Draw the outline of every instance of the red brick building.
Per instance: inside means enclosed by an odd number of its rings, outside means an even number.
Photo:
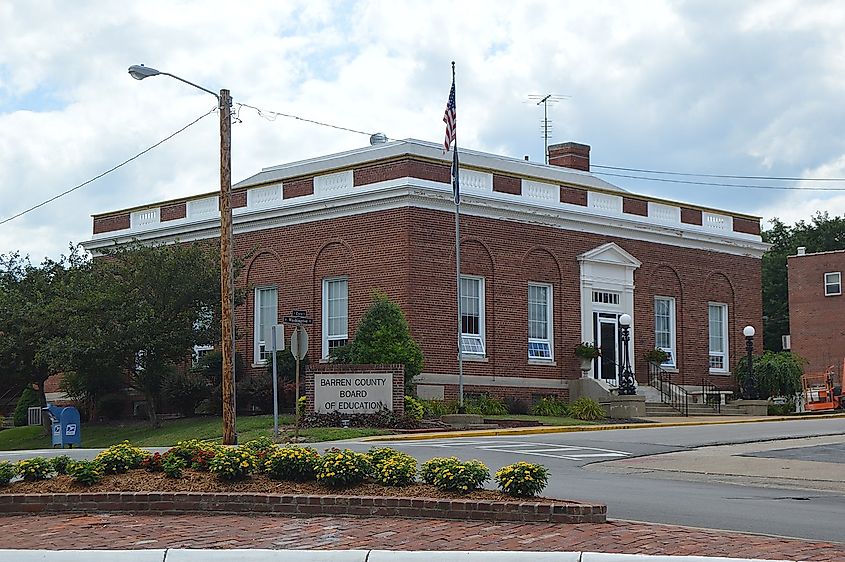
[[[843,276],[845,269],[845,250],[807,254],[800,247],[798,255],[787,257],[788,275],[790,338],[791,350],[810,361],[805,371],[809,373],[822,373],[831,365],[836,365],[836,373],[840,372],[845,354],[845,299],[842,288]]]
[[[573,349],[579,341],[596,341],[604,352],[588,375],[615,383],[621,355],[618,319],[625,312],[633,317],[631,354],[640,383],[647,381],[643,352],[658,346],[672,354],[664,369],[675,372],[678,383],[693,384],[707,377],[722,387],[732,387],[731,367],[743,353],[742,327],[761,324],[761,243],[759,218],[635,195],[589,174],[589,146],[566,142],[549,148],[550,166],[478,152],[463,151],[461,173],[462,337],[465,392],[528,397],[544,394],[567,395],[568,381],[582,376]],[[237,310],[237,349],[258,372],[267,353],[263,329],[295,309],[305,309],[315,320],[310,332],[312,362],[324,360],[330,349],[351,339],[375,289],[383,290],[401,305],[426,358],[418,393],[426,397],[455,396],[457,382],[454,210],[450,181],[450,157],[436,144],[408,139],[265,169],[233,187],[235,253],[247,257],[239,283],[249,289],[248,303]],[[91,250],[132,240],[173,242],[219,237],[217,195],[207,194],[94,216],[93,238],[84,245]]]

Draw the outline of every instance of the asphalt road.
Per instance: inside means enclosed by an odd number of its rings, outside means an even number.
[[[587,464],[692,449],[705,446],[766,441],[780,442],[792,458],[799,456],[801,449],[795,449],[792,439],[825,435],[845,435],[845,419],[836,419],[637,429],[499,437],[396,442],[386,443],[414,456],[421,461],[437,456],[457,456],[464,459],[477,458],[489,466],[493,472],[502,466],[521,460],[539,462],[549,467],[551,478],[544,495],[568,499],[605,502],[608,506],[608,517],[612,518],[759,533],[792,537],[845,542],[845,495],[836,493],[659,478],[639,475],[606,473],[588,469]],[[835,447],[825,453],[824,461],[845,463],[845,448]],[[355,450],[367,450],[374,442],[346,444]],[[814,460],[815,452],[808,448],[806,460]]]
[[[464,459],[478,458],[494,471],[503,466],[521,460],[540,462],[549,468],[551,477],[544,496],[607,503],[610,518],[683,525],[811,539],[845,542],[845,494],[828,492],[809,492],[792,489],[658,478],[653,475],[611,473],[592,470],[598,463],[693,449],[706,446],[767,441],[782,443],[788,457],[818,460],[819,453],[814,447],[796,448],[794,439],[827,435],[845,435],[845,418],[794,421],[618,430],[414,441],[380,442],[353,441],[317,444],[319,450],[334,445],[362,451],[384,444],[406,452],[421,461],[437,456],[457,456]],[[0,460],[15,460],[40,454],[63,454],[57,451],[0,452]],[[845,447],[826,448],[822,457],[825,462],[845,463]],[[98,451],[81,449],[63,452],[78,458],[92,458]],[[780,462],[776,453],[768,456],[771,462]]]

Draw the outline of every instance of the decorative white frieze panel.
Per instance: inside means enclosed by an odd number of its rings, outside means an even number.
[[[729,232],[733,230],[732,217],[713,213],[703,212],[702,215],[702,226],[706,228],[722,231],[727,231]]]
[[[460,188],[461,192],[476,192],[493,193],[493,175],[489,173],[478,172],[473,170],[460,169]]]
[[[672,206],[653,202],[648,202],[648,217],[654,221],[666,223],[680,223],[681,212],[680,207]]]
[[[191,200],[187,202],[187,218],[191,220],[201,219],[215,217],[218,215],[218,197],[208,197],[201,199]]]
[[[314,195],[335,195],[352,190],[353,184],[353,171],[349,170],[336,173],[317,176],[314,177]]]
[[[160,207],[131,212],[131,229],[142,229],[156,227],[160,222]]]
[[[247,204],[250,208],[267,206],[282,201],[282,189],[281,185],[271,185],[271,186],[249,189],[247,193]]]
[[[560,199],[560,188],[557,184],[552,184],[522,179],[522,195],[529,199],[550,203],[558,203]]]
[[[610,213],[622,213],[623,205],[623,200],[621,196],[611,195],[592,191],[588,191],[588,208]]]

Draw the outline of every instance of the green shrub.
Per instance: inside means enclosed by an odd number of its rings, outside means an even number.
[[[35,481],[47,479],[53,471],[53,467],[51,461],[43,457],[33,457],[35,458],[21,460],[17,464],[17,473],[26,481]]]
[[[174,454],[170,454],[166,452],[162,457],[162,470],[167,477],[177,479],[183,477],[183,471],[188,465],[187,461],[182,457]]]
[[[753,358],[753,372],[759,399],[766,399],[776,396],[791,397],[803,391],[801,380],[807,360],[798,355],[788,352],[775,352],[767,351],[762,356]],[[748,371],[747,358],[744,358],[736,363],[735,373],[741,392],[744,392]]]
[[[424,412],[423,406],[420,401],[413,397],[405,395],[404,400],[405,415],[418,423],[423,418]]]
[[[489,471],[484,464],[476,460],[462,462],[455,457],[448,458],[433,458],[422,465],[422,477],[425,482],[433,485],[439,489],[445,491],[464,493],[480,488],[490,477]]]
[[[331,356],[337,363],[368,364],[401,364],[405,366],[404,375],[406,389],[410,389],[414,378],[421,372],[424,364],[424,358],[420,347],[411,335],[409,326],[402,309],[385,294],[377,292],[373,296],[373,302],[359,322],[357,331],[351,343],[332,350]]]
[[[306,412],[307,402],[307,396],[301,396],[298,401],[297,406],[297,413],[300,417],[300,418],[304,416]]]
[[[102,466],[99,462],[92,460],[82,460],[71,463],[68,467],[68,473],[75,482],[86,486],[90,486],[102,480],[105,472]]]
[[[15,465],[7,461],[0,461],[0,486],[8,485],[12,478],[14,478],[17,474],[17,469]]]
[[[163,471],[163,460],[162,456],[159,452],[155,452],[155,453],[146,457],[141,463],[140,467],[144,469],[149,472],[159,472]]]
[[[272,451],[264,462],[264,468],[270,478],[277,480],[304,481],[315,480],[316,468],[320,458],[318,453],[314,448],[298,446],[286,446]]]
[[[512,496],[521,497],[529,497],[534,496],[541,492],[546,486],[548,481],[548,470],[542,465],[522,461],[506,466],[496,472],[495,479],[500,489],[505,493]]]
[[[51,459],[52,468],[55,473],[59,475],[64,475],[68,473],[68,468],[70,464],[74,461],[69,457],[65,455],[61,455],[55,457]]]
[[[504,403],[508,413],[515,415],[525,415],[529,413],[531,409],[531,404],[526,398],[505,397]]]
[[[194,458],[197,452],[212,453],[209,455],[203,455],[210,459],[221,446],[212,442],[195,439],[178,441],[174,446],[169,449],[167,453],[180,457],[189,465],[194,462]]]
[[[264,462],[272,452],[279,448],[275,443],[272,438],[265,436],[261,436],[246,442],[241,447],[251,452],[256,458],[259,468],[263,468]]]
[[[788,402],[784,404],[769,404],[767,410],[767,414],[771,416],[784,416],[789,415],[795,413],[795,406],[793,402]]]
[[[419,400],[423,407],[425,418],[439,418],[444,415],[453,414],[457,412],[457,402],[438,400]]]
[[[182,416],[189,417],[194,416],[197,408],[201,402],[211,397],[211,389],[205,377],[198,372],[193,370],[186,372],[176,369],[171,369],[166,373],[162,385],[163,394]]]
[[[13,422],[15,426],[26,426],[28,423],[28,411],[29,407],[34,407],[40,405],[38,397],[36,393],[31,387],[27,386],[23,391],[16,405],[13,416]]]
[[[257,460],[254,454],[248,449],[240,447],[234,448],[226,447],[217,452],[211,460],[209,467],[209,471],[224,480],[229,481],[241,480],[246,478],[257,469]]]
[[[106,474],[117,473],[124,473],[131,469],[139,468],[142,462],[149,454],[148,452],[143,449],[131,445],[129,441],[123,441],[122,443],[110,446],[97,455],[94,460],[100,464]]]
[[[563,400],[553,397],[543,397],[531,409],[533,415],[545,416],[566,417],[570,414],[568,404]]]
[[[600,420],[606,417],[604,410],[598,402],[593,399],[586,397],[581,397],[571,404],[569,406],[569,413],[571,417],[582,420],[589,421]]]
[[[361,482],[370,474],[371,468],[368,456],[348,449],[344,450],[334,448],[327,451],[320,459],[317,465],[316,474],[317,481],[333,487],[339,487],[353,485]]]
[[[372,476],[375,481],[384,486],[402,486],[411,484],[415,481],[417,470],[417,460],[407,454],[386,447],[372,449],[368,454],[372,470]]]
[[[489,397],[484,394],[475,398],[465,399],[464,404],[466,409],[466,413],[480,415],[505,415],[508,413],[503,401],[498,399]]]

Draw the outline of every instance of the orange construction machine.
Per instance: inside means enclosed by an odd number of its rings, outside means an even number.
[[[817,411],[834,410],[838,408],[845,408],[845,402],[842,395],[842,381],[845,376],[839,378],[837,383],[835,366],[830,366],[824,374],[806,374],[802,376],[803,397],[806,411]],[[845,361],[843,361],[843,375],[845,375]]]

